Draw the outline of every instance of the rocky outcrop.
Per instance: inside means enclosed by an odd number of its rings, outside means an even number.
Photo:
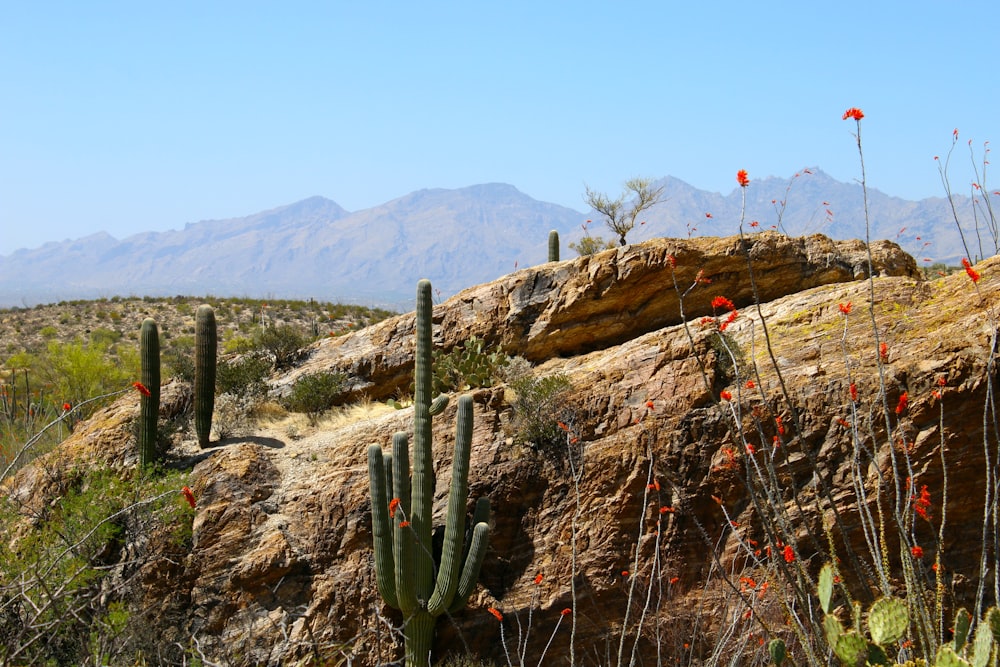
[[[985,489],[982,425],[1000,297],[1000,259],[983,262],[978,287],[963,273],[924,282],[889,243],[877,252],[881,276],[864,281],[864,246],[760,235],[750,247],[763,304],[752,304],[738,240],[661,241],[527,270],[458,295],[436,309],[442,346],[475,333],[537,362],[537,374],[565,373],[575,389],[560,407],[567,434],[557,441],[527,443],[510,431],[511,405],[503,387],[476,392],[470,497],[490,496],[494,512],[490,551],[469,608],[439,623],[438,655],[467,650],[501,665],[523,636],[529,662],[537,662],[551,636],[547,660],[566,665],[572,648],[578,664],[613,664],[621,646],[628,656],[644,615],[637,650],[642,662],[707,657],[723,629],[742,622],[743,613],[722,578],[773,576],[778,553],[754,563],[751,551],[773,547],[745,482],[754,465],[772,460],[785,514],[795,527],[790,543],[806,574],[820,565],[814,540],[836,513],[850,529],[845,541],[865,553],[855,517],[862,506],[851,480],[855,469],[870,494],[898,457],[908,457],[909,476],[929,488],[934,516],[947,512],[947,536],[936,548],[932,524],[919,522],[912,528],[932,561],[935,548],[947,556],[949,595],[961,601],[974,594]],[[164,565],[150,562],[143,603],[181,624],[163,631],[180,640],[195,637],[208,655],[237,664],[283,664],[302,656],[353,656],[353,664],[377,665],[399,657],[392,629],[402,621],[377,598],[372,561],[366,449],[371,442],[389,445],[393,431],[408,429],[412,411],[402,410],[295,439],[268,431],[191,458],[190,484],[198,498],[190,555],[166,578],[154,576]],[[315,347],[308,362],[278,382],[321,368],[342,367],[367,388],[399,386],[407,361],[409,315]],[[99,416],[58,453],[129,466],[122,439],[96,439],[135,415],[137,403],[130,397]],[[734,300],[740,314],[726,330],[736,369],[712,325],[699,322],[715,295]],[[454,406],[434,421],[438,481],[450,474]],[[28,467],[4,491],[41,502],[49,490]],[[702,267],[713,283],[696,286],[685,301],[682,322],[666,256],[673,254],[682,291]],[[773,578],[771,593],[749,593],[760,605],[754,613],[780,628],[779,579]],[[748,622],[737,635],[745,642],[732,650],[755,651],[759,628]],[[615,318],[608,303],[633,305],[628,315]],[[445,514],[445,484],[439,482],[436,513]],[[852,424],[857,425],[864,447],[853,447]],[[489,606],[504,612],[502,623],[485,611]]]
[[[816,286],[857,280],[868,275],[868,252],[860,241],[835,241],[820,235],[792,238],[771,231],[746,237],[675,239],[656,239],[562,262],[549,263],[518,271],[494,282],[467,289],[435,308],[435,344],[446,351],[474,335],[512,355],[520,355],[535,363],[555,357],[564,357],[606,348],[681,321],[679,295],[700,277],[710,289],[694,290],[684,302],[684,313],[689,319],[712,314],[711,298],[723,293],[740,308],[754,301],[746,255],[751,259],[762,302]],[[311,347],[309,359],[275,381],[275,392],[283,395],[300,376],[328,370],[340,371],[350,379],[344,402],[364,396],[380,401],[407,387],[412,380],[414,321],[412,313],[381,322],[349,336],[324,340]],[[875,275],[917,277],[916,262],[895,244],[883,241],[871,244],[872,264]]]

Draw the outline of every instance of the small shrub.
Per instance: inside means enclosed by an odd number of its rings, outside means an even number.
[[[254,422],[253,415],[257,402],[253,396],[246,394],[240,395],[229,393],[224,393],[216,398],[213,420],[213,426],[217,436],[221,440],[233,437],[241,437],[251,434],[254,429]]]
[[[303,376],[297,380],[285,402],[287,408],[292,411],[306,413],[309,417],[314,424],[320,414],[333,406],[336,399],[342,393],[346,377],[341,373],[329,371]]]
[[[568,414],[570,410],[567,399],[572,386],[568,377],[563,373],[540,377],[533,373],[529,363],[522,359],[516,357],[508,367],[506,374],[508,385],[515,395],[512,403],[513,413],[510,425],[513,437],[524,443],[530,443],[539,449],[561,445],[565,435],[558,422],[572,421]]]
[[[219,395],[227,393],[243,396],[260,397],[267,393],[267,379],[272,370],[272,363],[260,353],[248,353],[232,359],[222,360],[218,363],[216,379],[216,390]]]
[[[273,356],[275,366],[279,369],[287,368],[301,356],[302,350],[311,340],[297,328],[290,325],[284,324],[276,326],[269,326],[258,328],[254,334],[253,341],[255,348],[266,351]]]
[[[727,332],[717,331],[709,339],[710,346],[716,352],[716,366],[720,379],[726,384],[739,381],[740,370],[747,370],[746,356],[738,341]]]

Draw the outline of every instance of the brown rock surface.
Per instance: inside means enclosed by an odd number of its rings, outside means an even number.
[[[681,321],[678,296],[673,287],[673,272],[682,291],[690,286],[700,272],[711,284],[711,290],[694,290],[684,303],[688,319],[711,314],[711,297],[725,293],[739,308],[754,300],[745,257],[738,237],[704,237],[691,239],[656,239],[566,261],[550,263],[517,271],[496,281],[464,290],[435,309],[435,344],[447,351],[473,335],[533,362],[605,348]],[[351,390],[344,400],[355,400],[361,394],[378,401],[389,397],[412,382],[413,313],[390,319],[349,336],[320,341],[311,348],[310,358],[274,382],[277,392],[284,393],[300,376],[327,370],[341,371],[349,377]],[[860,241],[834,241],[819,234],[795,239],[771,231],[746,238],[763,302],[819,285],[857,280],[867,274],[867,251]],[[882,241],[872,244],[873,267],[876,275],[917,277],[916,262],[893,243]],[[672,272],[670,256],[677,261]]]
[[[536,663],[551,634],[550,664],[568,664],[571,618],[559,614],[576,600],[575,650],[578,664],[614,664],[631,584],[647,582],[653,565],[661,568],[654,609],[638,648],[645,664],[654,663],[657,647],[672,661],[690,651],[704,658],[725,619],[724,588],[704,587],[719,566],[742,572],[740,539],[766,540],[741,477],[747,460],[727,421],[734,406],[759,457],[773,455],[788,514],[796,519],[798,560],[819,566],[809,535],[830,512],[819,488],[826,483],[848,524],[859,508],[850,482],[852,461],[859,460],[868,490],[891,465],[881,406],[872,319],[889,352],[883,370],[893,434],[910,453],[912,474],[931,489],[935,513],[942,511],[941,442],[945,443],[948,478],[947,535],[942,546],[952,573],[977,571],[984,495],[982,428],[987,372],[995,326],[988,317],[1000,304],[1000,259],[982,262],[978,291],[963,273],[928,282],[888,244],[880,246],[881,262],[870,315],[861,245],[760,235],[751,248],[771,350],[769,354],[735,239],[662,240],[566,262],[543,265],[457,295],[435,310],[438,342],[448,347],[475,333],[540,363],[540,373],[565,373],[573,382],[572,444],[532,446],[510,437],[503,427],[511,414],[502,388],[476,392],[470,498],[489,495],[494,511],[492,538],[479,589],[464,612],[439,622],[438,653],[466,647],[496,664],[506,664],[498,622],[484,610],[491,605],[504,611],[504,637],[511,651],[533,608],[526,658]],[[355,664],[374,665],[399,657],[390,630],[402,620],[382,604],[375,591],[365,448],[373,442],[388,446],[393,431],[409,429],[410,409],[294,439],[281,432],[265,432],[199,455],[189,479],[199,501],[191,553],[167,582],[149,575],[144,597],[166,617],[184,619],[169,635],[196,639],[209,655],[238,664],[285,664],[316,649],[329,658],[353,650]],[[286,384],[297,374],[333,367],[348,369],[374,395],[405,383],[413,316],[401,316],[347,337],[319,344],[305,365],[277,381]],[[129,444],[120,426],[138,410],[131,396],[96,418],[55,455],[130,466]],[[742,310],[726,332],[760,373],[733,378],[700,318],[714,295],[729,296]],[[439,515],[445,510],[454,405],[434,420]],[[4,490],[32,502],[48,502],[56,491],[38,473],[52,458],[22,471]],[[665,257],[674,254],[682,290],[702,267],[714,282],[695,288],[684,304],[689,325],[679,324],[678,307]],[[845,422],[855,418],[873,456],[855,454]],[[786,431],[779,450],[772,449],[773,413],[781,414]],[[646,592],[640,585],[624,628],[633,630]],[[955,577],[954,596],[966,600],[975,583]],[[914,529],[930,555],[935,544],[927,524]],[[857,418],[850,411],[848,368],[859,395]],[[944,377],[944,433],[935,390]],[[902,390],[908,392],[909,409],[894,414]],[[854,304],[846,325],[837,303]],[[856,529],[849,538],[860,549],[865,543]],[[762,423],[759,435],[752,422],[756,407]],[[723,389],[733,394],[733,401],[717,400]]]

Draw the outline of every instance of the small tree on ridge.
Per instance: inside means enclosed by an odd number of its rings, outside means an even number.
[[[652,189],[652,179],[633,178],[625,182],[625,191],[616,199],[612,200],[607,195],[595,191],[586,186],[585,201],[590,207],[603,216],[608,227],[619,236],[619,245],[626,246],[626,235],[634,228],[637,217],[641,212],[650,208],[660,201],[660,197],[663,191],[663,187]],[[631,198],[631,206],[625,203]]]

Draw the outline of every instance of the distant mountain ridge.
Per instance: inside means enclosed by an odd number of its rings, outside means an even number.
[[[567,245],[583,235],[582,225],[590,217],[590,234],[613,238],[597,215],[535,200],[509,184],[493,183],[454,189],[419,190],[372,208],[350,213],[333,201],[317,196],[241,218],[190,223],[180,230],[140,233],[118,240],[103,232],[78,239],[52,243],[0,257],[0,306],[23,306],[71,299],[122,296],[202,295],[312,298],[405,308],[412,299],[412,287],[419,278],[429,277],[443,298],[472,285],[488,282],[517,268],[546,261],[548,230],[560,231],[563,259],[576,255]],[[861,186],[837,181],[816,168],[807,168],[789,179],[771,177],[750,183],[743,231],[777,226],[781,202],[786,202],[779,228],[793,235],[818,232],[837,238],[864,238],[864,212]],[[894,239],[920,261],[925,257],[955,263],[965,254],[946,198],[909,201],[868,190],[873,239]],[[655,184],[664,188],[663,199],[628,238],[634,242],[657,236],[726,235],[738,230],[742,195],[738,186],[726,195],[699,190],[676,178],[666,176]],[[956,206],[962,215],[971,208],[968,198],[956,197]]]

